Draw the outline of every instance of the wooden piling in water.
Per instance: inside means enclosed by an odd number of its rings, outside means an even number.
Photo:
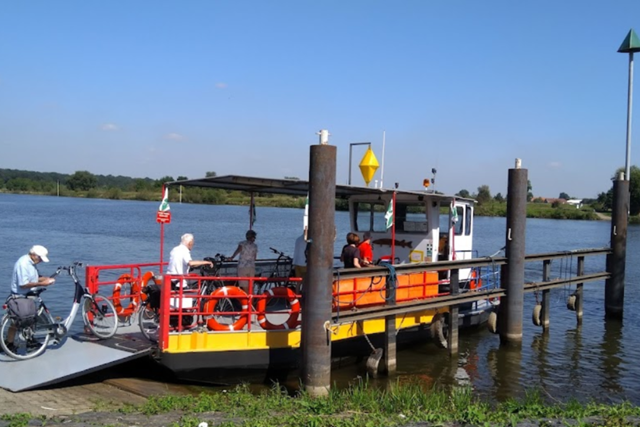
[[[607,271],[611,274],[610,278],[606,280],[605,287],[605,316],[613,318],[622,318],[623,314],[624,296],[624,287],[626,252],[626,245],[628,218],[630,198],[628,176],[626,180],[620,178],[614,181],[613,188],[613,198],[611,232],[610,237],[612,253],[607,256]]]
[[[457,356],[459,346],[458,339],[458,328],[459,324],[458,320],[459,314],[459,305],[454,305],[449,308],[448,336],[447,340],[449,356]],[[459,295],[459,269],[452,269],[450,276],[450,291],[452,295]]]
[[[328,395],[330,388],[331,360],[331,340],[329,327],[332,314],[333,250],[335,233],[336,148],[321,141],[321,145],[312,145],[310,152],[309,187],[309,226],[308,235],[310,243],[307,276],[304,293],[305,302],[303,316],[301,336],[302,364],[302,382],[306,392],[315,397]]]
[[[550,324],[550,290],[546,289],[542,291],[542,298],[541,321],[541,325],[544,331],[548,331]],[[543,282],[548,282],[550,279],[550,274],[551,260],[543,260]]]
[[[394,313],[393,315],[385,316],[384,352],[384,369],[388,376],[396,373],[397,364],[396,353],[396,316]],[[396,283],[391,283],[387,279],[386,296],[386,304],[389,306],[396,306]]]
[[[577,323],[580,324],[582,323],[583,313],[583,283],[577,283],[576,286],[576,313]],[[580,276],[584,275],[584,266],[585,256],[579,256],[578,258],[576,275]]]
[[[505,269],[505,277],[502,277],[501,286],[506,289],[507,293],[506,297],[501,298],[500,313],[498,319],[501,344],[521,344],[522,340],[524,293],[525,236],[528,171],[520,168],[520,160],[516,158],[516,167],[509,170],[508,181],[506,245],[505,252],[508,262]]]

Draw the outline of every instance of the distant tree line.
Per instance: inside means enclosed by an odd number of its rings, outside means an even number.
[[[6,169],[0,169],[0,192],[55,195],[74,197],[159,201],[161,197],[161,190],[164,183],[169,182],[187,180],[187,176],[179,176],[175,179],[171,176],[165,176],[156,180],[149,178],[135,178],[123,176],[103,175],[96,175],[86,171],[77,171],[72,174],[66,174]],[[225,204],[248,205],[250,201],[250,194],[243,192],[209,188],[187,187],[175,187],[170,193],[170,202],[180,201],[187,203],[206,204]],[[270,194],[260,195],[256,195],[257,205],[264,206],[304,207],[304,198],[299,197],[275,196]],[[216,172],[210,171],[204,176],[209,177],[217,176]]]
[[[610,190],[598,194],[597,199],[582,199],[582,214],[578,214],[576,208],[564,206],[559,200],[551,201],[550,206],[558,211],[545,213],[543,207],[528,209],[528,215],[561,218],[580,216],[590,220],[593,216],[586,214],[590,211],[607,212],[612,209],[613,195],[613,184]],[[476,199],[478,205],[476,211],[478,215],[501,216],[506,215],[506,208],[505,197],[500,193],[492,196],[489,186],[481,185],[474,194],[465,189],[460,190],[456,195],[460,197]],[[640,214],[640,169],[636,166],[630,166],[630,216],[635,217]],[[528,180],[527,201],[537,204],[546,204],[543,198],[534,199],[531,182]],[[558,199],[571,200],[569,194],[565,192],[559,192]],[[620,168],[613,174],[613,180],[625,169]],[[633,222],[638,222],[636,218],[632,218]]]

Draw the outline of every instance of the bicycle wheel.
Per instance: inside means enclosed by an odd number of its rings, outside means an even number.
[[[40,315],[32,325],[26,326],[20,326],[15,319],[5,315],[0,326],[0,346],[7,355],[18,360],[26,360],[36,357],[44,352],[48,344],[51,337],[49,333],[49,325],[42,322]],[[9,344],[9,338],[13,333],[13,343]]]
[[[159,320],[159,316],[158,311],[153,309],[148,308],[144,304],[140,309],[138,315],[138,324],[142,333],[146,338],[152,342],[157,343],[158,341]]]
[[[90,296],[86,296],[82,308],[82,314],[84,323],[95,336],[104,339],[110,338],[115,335],[118,327],[118,317],[112,302],[104,297],[96,294]]]

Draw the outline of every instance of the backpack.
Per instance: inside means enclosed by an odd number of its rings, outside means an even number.
[[[8,299],[6,303],[9,316],[16,321],[17,326],[29,326],[35,323],[37,310],[36,302],[34,299],[20,296],[13,296]]]

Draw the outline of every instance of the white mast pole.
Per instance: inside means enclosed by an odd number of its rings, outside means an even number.
[[[382,157],[381,173],[380,180],[380,187],[378,188],[383,188],[384,167],[385,144],[385,139],[386,133],[383,129],[383,138]]]

